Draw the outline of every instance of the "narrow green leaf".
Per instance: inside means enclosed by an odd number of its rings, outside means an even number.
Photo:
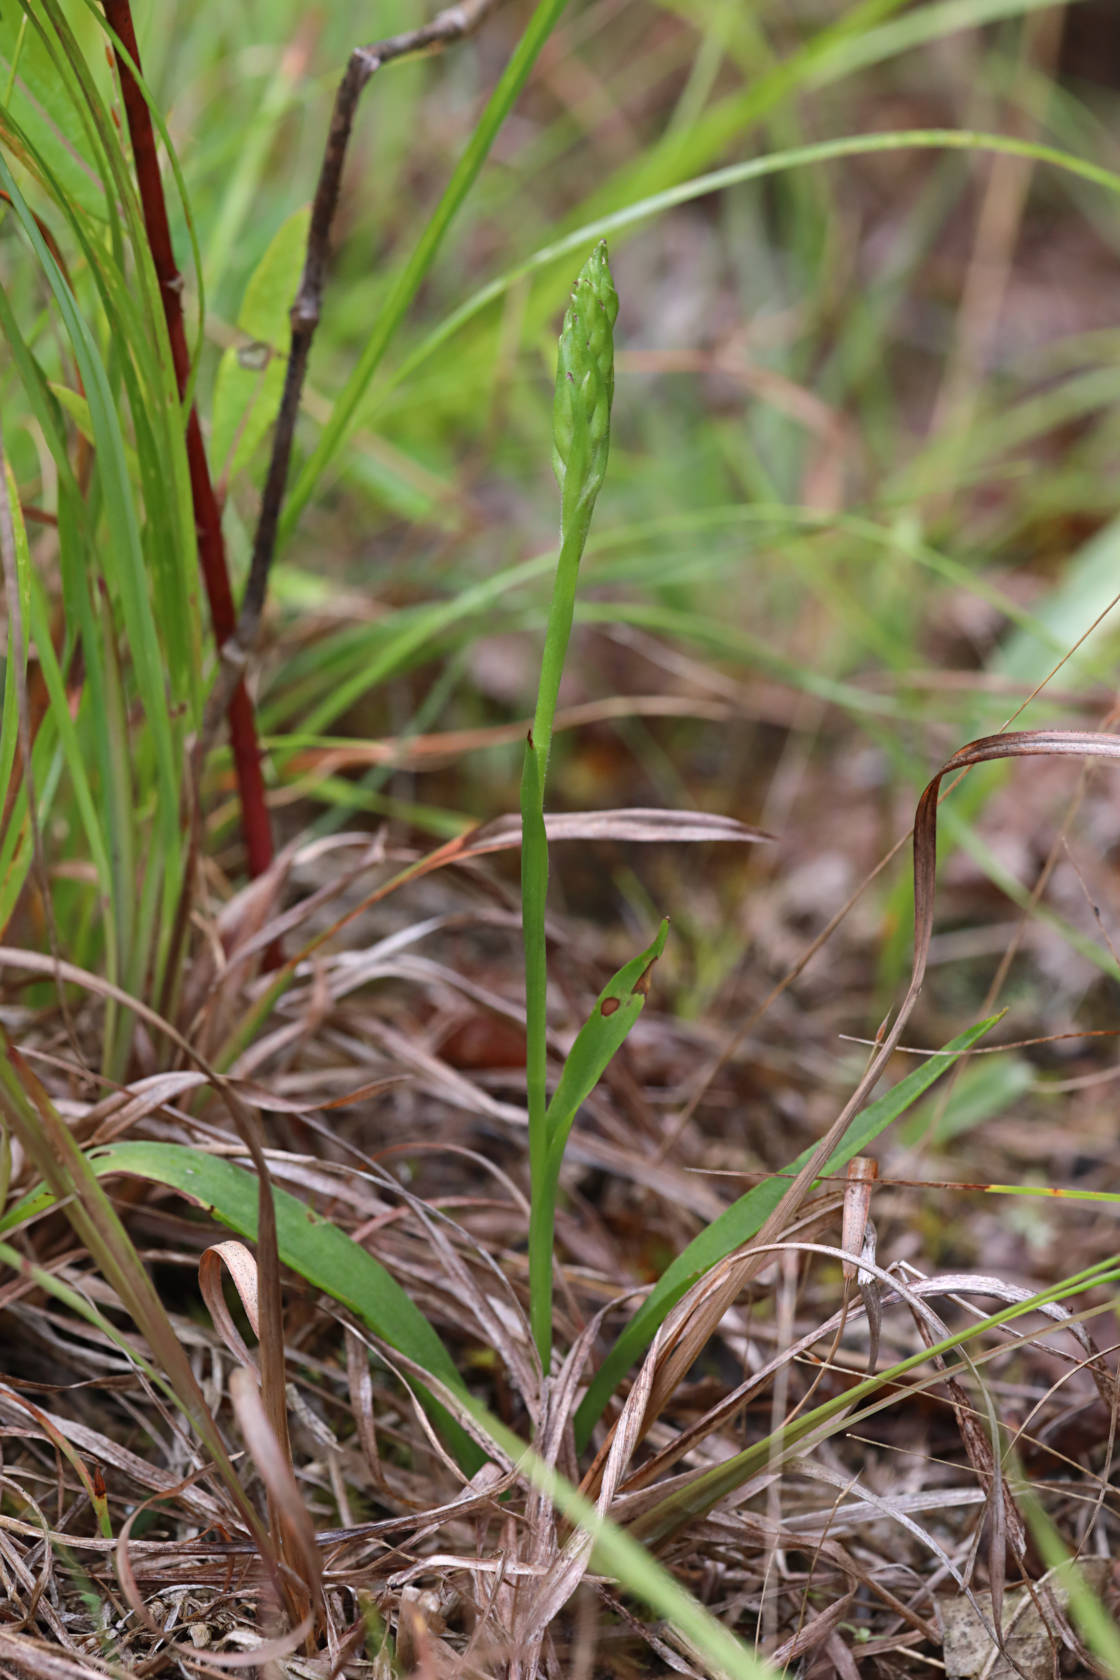
[[[176,860],[180,849],[178,829],[179,775],[165,687],[164,661],[154,623],[136,509],[129,482],[123,434],[110,382],[96,342],[8,167],[0,155],[0,177],[25,234],[48,281],[79,366],[96,443],[96,459],[112,540],[112,552],[120,590],[120,603],[141,698],[152,733],[162,797],[160,804],[162,836],[169,860]]]
[[[57,382],[52,382],[49,388],[61,407],[86,442],[95,446],[96,440],[87,400],[81,393]],[[122,439],[124,459],[130,481],[135,485],[139,479],[139,465],[136,451],[127,440]]]
[[[630,1366],[645,1351],[667,1313],[699,1277],[756,1235],[787,1189],[786,1177],[775,1177],[751,1189],[701,1232],[668,1267],[620,1335],[594,1377],[576,1415],[576,1445],[582,1450],[603,1408]],[[854,1118],[845,1139],[825,1166],[825,1175],[837,1172],[914,1103],[958,1057],[988,1031],[1000,1017],[994,1016],[965,1031]],[[812,1145],[788,1165],[787,1174],[794,1175],[810,1157]]]
[[[558,1174],[566,1142],[579,1107],[586,1100],[635,1023],[645,1004],[651,969],[664,950],[670,919],[664,918],[652,944],[617,971],[600,994],[589,1017],[570,1050],[546,1115],[550,1169]]]
[[[30,31],[20,27],[28,9],[25,5],[0,6],[0,63],[4,68],[6,82],[9,67],[17,62],[16,76],[5,115],[36,134],[37,142],[54,175],[68,196],[89,215],[108,220],[108,208],[103,188],[96,171],[90,168],[91,138],[89,123],[68,89],[49,36],[37,23]],[[48,123],[41,120],[44,112],[50,117]]]
[[[1120,1634],[1113,1616],[1084,1573],[1083,1561],[1072,1555],[1032,1485],[1024,1483],[1014,1490],[1021,1501],[1034,1541],[1048,1568],[1045,1585],[1067,1591],[1073,1618],[1085,1642],[1100,1661],[1100,1672],[1120,1676]]]
[[[30,586],[31,566],[17,485],[6,455],[2,461],[14,541],[16,577],[9,582],[0,575],[0,589],[15,588],[18,597],[21,631],[20,645],[16,645],[14,616],[6,610],[6,655],[4,663],[3,701],[0,711],[0,789],[7,790],[15,763],[18,744],[18,685],[25,681],[29,638]]]

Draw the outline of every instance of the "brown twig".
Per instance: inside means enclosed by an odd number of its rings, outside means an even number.
[[[438,52],[472,34],[498,0],[463,0],[416,29],[353,50],[336,94],[327,139],[312,207],[303,272],[290,314],[291,334],[288,359],[246,587],[234,634],[223,646],[223,668],[213,689],[201,738],[205,744],[225,709],[227,691],[240,681],[259,632],[289,472],[293,442],[311,346],[320,317],[331,230],[338,202],[341,178],[359,100],[368,81],[381,66],[395,59]]]
[[[151,114],[137,78],[142,72],[129,0],[104,0],[105,17],[114,36],[114,50],[130,137],[145,228],[159,286],[180,397],[187,395],[191,370],[182,310],[182,279],[175,260]],[[236,619],[218,503],[212,482],[196,406],[192,403],[187,421],[186,448],[200,562],[217,646],[221,649],[235,633]],[[266,801],[253,706],[241,676],[228,686],[219,715],[228,715],[249,873],[254,877],[263,874],[273,859],[271,824]]]

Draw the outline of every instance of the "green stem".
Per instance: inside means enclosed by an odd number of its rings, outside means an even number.
[[[547,983],[546,908],[549,864],[544,812],[544,795],[558,695],[573,621],[579,567],[607,460],[613,379],[613,326],[618,306],[603,245],[598,246],[579,275],[560,338],[554,410],[554,464],[561,490],[561,546],[546,629],[534,722],[526,746],[521,784],[522,848],[522,911],[526,982],[526,1068],[531,1190],[529,1241],[530,1324],[545,1374],[551,1360],[553,1259],[556,1194],[562,1153],[551,1150],[547,1103]]]
[[[587,519],[574,529],[563,532],[542,657],[537,703],[532,730],[532,748],[538,764],[542,801],[559,692],[574,615],[579,567],[591,522]]]
[[[548,855],[538,751],[534,731],[526,745],[521,787],[523,935],[526,979],[526,1067],[531,1191],[529,1237],[530,1323],[543,1368],[547,1372],[551,1351],[552,1258],[555,1210],[555,1180],[549,1169],[547,1113],[547,968],[545,915],[548,875]]]

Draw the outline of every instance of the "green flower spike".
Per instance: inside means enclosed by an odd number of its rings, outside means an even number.
[[[613,329],[620,306],[609,268],[606,243],[600,242],[588,259],[576,281],[559,340],[554,409],[554,441],[553,462],[562,497],[562,523],[566,533],[573,518],[588,523],[605,474],[609,448],[610,413],[614,386]]]

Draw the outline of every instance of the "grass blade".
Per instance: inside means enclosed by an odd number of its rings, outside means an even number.
[[[917,129],[885,133],[844,136],[758,156],[692,178],[674,186],[628,202],[622,209],[603,213],[536,252],[475,292],[410,353],[378,391],[379,398],[408,378],[468,322],[526,278],[584,249],[591,240],[611,238],[661,213],[706,196],[773,175],[852,157],[908,149],[968,151],[1026,158],[1072,174],[1112,194],[1120,194],[1120,172],[1056,147],[993,132],[944,129]]]

